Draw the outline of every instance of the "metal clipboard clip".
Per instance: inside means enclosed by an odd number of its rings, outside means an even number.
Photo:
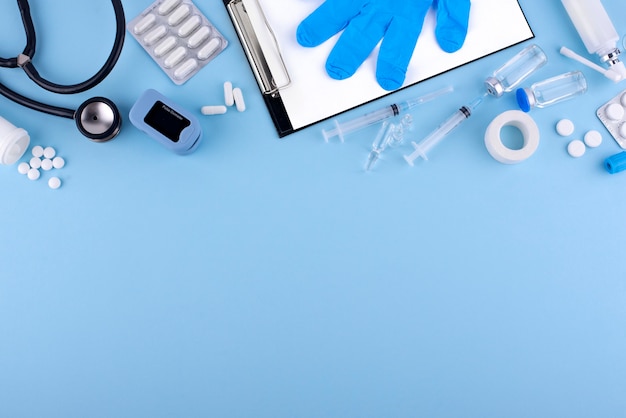
[[[250,63],[262,93],[274,97],[278,95],[279,90],[290,85],[291,81],[280,50],[278,42],[257,0],[230,0],[226,7],[231,17],[247,58]]]

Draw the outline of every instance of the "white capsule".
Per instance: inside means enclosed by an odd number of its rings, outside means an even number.
[[[154,51],[154,55],[159,58],[163,56],[172,50],[176,45],[177,44],[175,36],[169,36],[162,41],[155,47]]]
[[[233,91],[233,86],[231,82],[227,80],[224,84],[224,97],[226,106],[233,106],[234,102]]]
[[[154,25],[156,21],[156,16],[151,13],[145,16],[137,22],[133,29],[133,31],[136,35],[140,35],[142,34]]]
[[[52,147],[46,147],[44,150],[43,156],[46,158],[51,159],[56,155],[56,150]]]
[[[196,48],[206,40],[210,36],[211,32],[211,28],[208,26],[203,26],[191,35],[186,45],[190,48]]]
[[[25,162],[23,162],[19,164],[17,168],[19,173],[22,174],[27,174],[30,169],[31,168],[29,164]]]
[[[64,167],[65,165],[65,161],[62,157],[56,156],[52,161],[53,167],[56,169],[60,169]]]
[[[194,58],[190,58],[182,64],[175,70],[174,74],[174,78],[181,80],[188,76],[188,75],[198,67],[198,62]]]
[[[43,156],[44,148],[41,146],[37,145],[32,148],[32,155],[35,157],[41,157]]]
[[[601,145],[602,141],[602,137],[601,133],[595,130],[590,130],[585,134],[583,139],[585,144],[589,147],[591,148],[595,148]]]
[[[221,42],[219,38],[213,38],[204,46],[198,51],[197,55],[200,60],[205,60],[212,56],[216,52],[220,46]]]
[[[151,46],[152,45],[164,37],[167,33],[167,28],[163,25],[161,25],[157,27],[148,32],[144,38],[144,42],[147,46]]]
[[[246,109],[246,107],[242,92],[240,88],[234,88],[233,90],[233,94],[234,100],[236,107],[239,112],[244,112]]]
[[[227,111],[227,107],[222,105],[216,105],[212,106],[203,106],[201,109],[201,113],[204,115],[214,115],[225,114]]]
[[[169,17],[168,20],[168,24],[171,26],[175,26],[179,24],[190,14],[191,10],[191,8],[187,5],[182,5],[176,9]]]
[[[170,13],[174,8],[180,4],[181,0],[165,0],[159,7],[157,12],[161,15],[165,15]]]
[[[178,30],[178,35],[181,37],[186,37],[190,35],[195,29],[199,27],[202,21],[199,15],[194,15],[188,19],[182,24]]]
[[[48,181],[48,186],[52,189],[58,189],[61,185],[61,180],[57,177],[51,177]]]
[[[31,168],[38,169],[41,167],[41,162],[42,162],[41,158],[37,157],[32,157],[29,163]]]
[[[175,66],[180,63],[185,56],[186,54],[186,50],[183,46],[179,46],[166,57],[163,64],[165,68],[171,68]]]
[[[585,144],[580,140],[573,140],[568,144],[567,149],[569,155],[575,158],[576,158],[580,157],[584,155],[586,150]]]
[[[41,169],[45,170],[43,171],[48,171],[52,169],[53,167],[53,163],[51,159],[47,158],[46,158],[41,161]]]
[[[39,170],[35,168],[31,168],[27,173],[27,177],[31,180],[34,180],[32,181],[39,179],[40,175],[40,174]]]

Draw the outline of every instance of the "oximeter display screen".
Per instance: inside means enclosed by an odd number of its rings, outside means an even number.
[[[143,121],[169,139],[174,142],[178,142],[181,132],[187,127],[191,125],[191,122],[186,118],[162,102],[157,100],[145,117]]]

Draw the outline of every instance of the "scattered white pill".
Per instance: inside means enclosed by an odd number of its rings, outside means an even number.
[[[227,111],[227,107],[222,105],[216,105],[212,106],[203,106],[201,109],[201,113],[204,115],[214,115],[225,114]]]
[[[57,177],[51,177],[48,181],[48,186],[52,189],[58,189],[61,185],[61,180]]]
[[[28,178],[31,180],[35,180],[39,179],[40,175],[39,169],[31,168],[27,173]]]
[[[32,148],[32,155],[35,157],[42,157],[44,152],[44,148],[41,146],[37,145]]]
[[[41,162],[42,162],[41,158],[37,157],[32,157],[29,162],[31,168],[38,169],[41,167]]]
[[[580,157],[584,155],[586,150],[585,144],[580,140],[573,140],[568,144],[567,149],[569,155],[575,158],[576,158]]]
[[[572,135],[575,129],[574,124],[571,120],[567,119],[562,119],[560,120],[559,120],[556,126],[556,130],[559,135],[565,137]]]
[[[52,169],[53,167],[52,159],[46,158],[41,161],[41,169],[45,170],[43,171],[48,171]]]
[[[52,147],[46,147],[44,150],[43,156],[46,158],[51,159],[55,157],[56,155],[56,150]]]
[[[613,103],[608,106],[607,107],[605,111],[608,118],[615,121],[618,121],[622,119],[624,115],[624,108],[618,103]]]
[[[53,166],[55,169],[59,169],[63,168],[65,164],[65,160],[61,157],[57,156],[52,161]]]
[[[584,142],[588,147],[593,148],[600,146],[602,142],[602,137],[601,133],[595,130],[590,130],[585,134],[584,138]]]
[[[233,91],[233,86],[231,82],[227,80],[224,84],[224,97],[226,106],[233,106],[234,102]]]
[[[240,88],[234,88],[233,90],[233,94],[234,100],[236,107],[239,112],[244,112],[246,109],[246,107],[242,92]]]
[[[30,167],[29,163],[23,162],[19,164],[17,168],[19,173],[22,174],[27,174],[31,167]]]

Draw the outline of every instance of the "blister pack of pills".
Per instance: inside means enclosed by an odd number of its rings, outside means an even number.
[[[624,90],[602,106],[597,111],[597,115],[598,117],[622,149],[626,149],[626,90]]]
[[[184,84],[188,80],[226,48],[228,42],[215,27],[190,0],[157,0],[139,15],[128,23],[127,29],[132,35],[157,63],[176,85]]]

